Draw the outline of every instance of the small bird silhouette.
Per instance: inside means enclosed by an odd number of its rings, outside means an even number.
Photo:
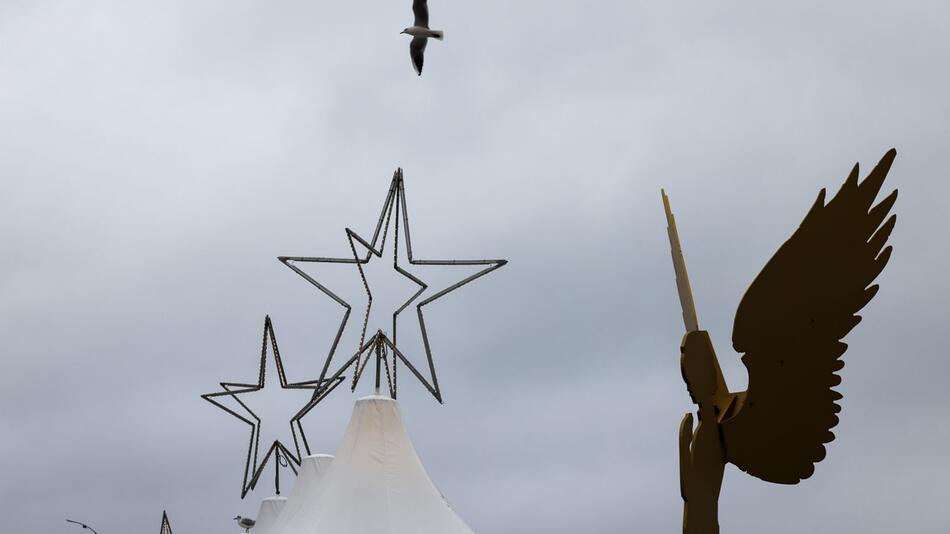
[[[249,530],[255,526],[256,522],[254,519],[246,518],[241,517],[243,516],[237,515],[234,519],[238,524],[239,527],[244,529],[245,533],[249,532]]]
[[[438,40],[443,40],[444,35],[444,31],[438,31],[430,30],[428,25],[429,19],[427,0],[413,0],[414,25],[403,30],[400,34],[408,34],[414,37],[410,43],[410,56],[417,75],[421,76],[424,59],[424,52],[429,38],[434,38]]]

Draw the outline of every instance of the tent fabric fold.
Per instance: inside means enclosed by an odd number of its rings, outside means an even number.
[[[281,496],[272,496],[263,499],[261,503],[254,527],[251,530],[256,534],[268,534],[271,530],[288,499]]]
[[[294,525],[303,524],[307,521],[308,514],[314,506],[319,496],[324,478],[332,463],[333,456],[325,454],[315,454],[304,458],[292,490],[279,516],[271,529],[271,534],[276,534],[284,531],[293,530]]]
[[[397,401],[381,395],[373,395],[356,401],[351,419],[340,447],[319,483],[307,482],[308,472],[304,469],[291,495],[292,501],[268,534],[469,534],[473,532],[451,508],[429,477],[404,428]],[[297,484],[304,484],[298,498]]]

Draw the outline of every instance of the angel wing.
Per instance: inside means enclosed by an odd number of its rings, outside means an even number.
[[[734,324],[733,343],[749,373],[748,391],[736,395],[721,416],[726,459],[750,474],[771,482],[793,484],[809,477],[825,455],[825,444],[835,439],[831,430],[838,422],[840,394],[831,389],[840,383],[839,372],[847,345],[840,340],[862,320],[856,313],[874,297],[879,287],[871,284],[887,263],[893,248],[884,246],[896,222],[896,214],[884,221],[896,199],[896,190],[872,208],[873,203],[897,153],[892,148],[859,185],[857,164],[835,197],[825,205],[825,189],[821,193],[796,232],[776,252],[750,286],[739,305]]]

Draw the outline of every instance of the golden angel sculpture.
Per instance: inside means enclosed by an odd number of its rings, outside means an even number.
[[[865,179],[859,183],[857,164],[837,194],[826,204],[823,189],[797,230],[776,252],[750,286],[739,304],[733,326],[733,345],[748,370],[748,389],[739,393],[728,390],[707,331],[700,331],[675,223],[667,197],[663,194],[676,278],[686,330],[681,347],[681,372],[692,400],[698,407],[698,424],[693,429],[693,413],[686,414],[680,426],[680,481],[684,505],[683,532],[687,534],[718,534],[718,501],[725,463],[732,463],[747,473],[773,483],[794,484],[809,477],[826,453],[824,445],[835,439],[831,430],[838,422],[840,394],[832,389],[840,383],[841,358],[848,346],[841,341],[862,319],[857,314],[879,291],[872,283],[888,262],[892,248],[885,245],[895,225],[896,215],[888,216],[897,196],[896,189],[877,205],[873,205],[897,152],[891,149]]]

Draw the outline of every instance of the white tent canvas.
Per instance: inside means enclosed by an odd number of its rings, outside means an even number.
[[[262,500],[254,527],[250,530],[255,534],[267,534],[271,529],[287,500],[287,498],[280,496],[271,496]]]
[[[324,478],[333,460],[333,456],[325,454],[316,454],[306,457],[302,462],[292,490],[276,521],[270,530],[271,534],[275,534],[285,531],[293,531],[293,525],[305,524],[308,516],[318,499]]]
[[[397,402],[387,397],[375,395],[357,400],[344,438],[313,502],[269,534],[471,534],[472,530],[456,515],[428,476],[404,428]]]

